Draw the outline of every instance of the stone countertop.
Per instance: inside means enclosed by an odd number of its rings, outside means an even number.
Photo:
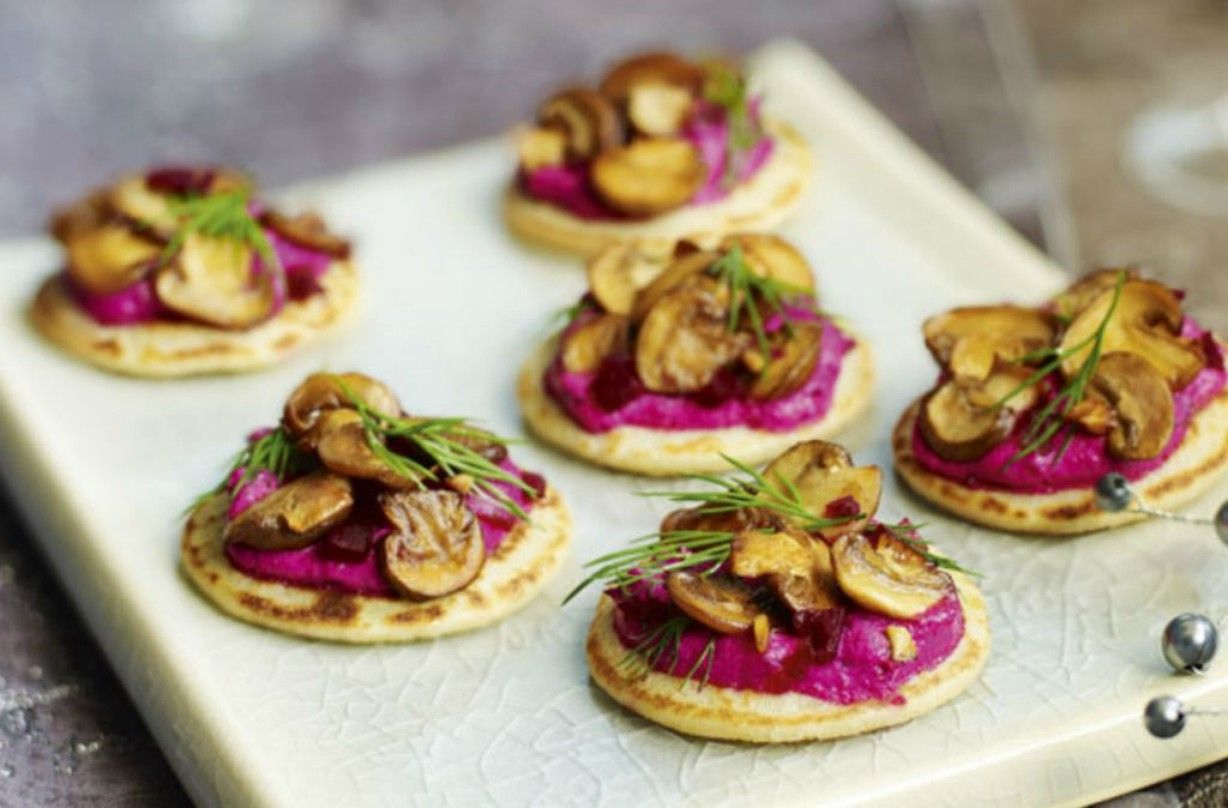
[[[162,161],[225,161],[249,167],[268,187],[500,132],[524,115],[542,94],[568,78],[589,75],[626,51],[649,46],[745,51],[773,37],[792,36],[812,45],[906,133],[1034,240],[1075,255],[1046,164],[1036,159],[1032,125],[1017,106],[1029,91],[1007,18],[975,0],[777,0],[752,4],[734,1],[620,2],[616,19],[593,25],[604,5],[588,0],[557,2],[330,0],[153,0],[139,4],[115,0],[0,0],[0,100],[0,234],[37,233],[51,208],[125,169]],[[0,491],[0,807],[39,805],[171,806],[188,802],[97,648]],[[1043,51],[1060,2],[1032,1],[1023,16]],[[1142,797],[1172,804],[1183,787],[1179,781]]]

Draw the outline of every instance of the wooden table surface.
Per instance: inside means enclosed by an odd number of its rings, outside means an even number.
[[[813,45],[909,135],[1030,237],[1071,265],[1151,246],[1182,283],[1219,297],[1195,296],[1198,312],[1223,328],[1226,274],[1212,270],[1206,256],[1226,257],[1225,227],[1160,208],[1120,174],[1109,153],[1136,105],[1140,83],[1154,96],[1192,79],[1213,87],[1227,31],[1221,4],[1203,0],[1106,0],[1082,3],[1076,15],[1065,0],[896,0],[779,0],[749,4],[739,0],[619,3],[617,20],[596,0],[570,2],[242,0],[124,2],[120,0],[0,0],[0,234],[37,233],[51,207],[120,171],[158,161],[219,160],[243,164],[271,186],[500,132],[563,79],[591,74],[626,50],[655,45],[740,51],[785,34]],[[174,806],[187,801],[108,666],[0,490],[0,805]],[[1222,773],[1214,767],[1128,799],[1136,806],[1214,799]],[[1181,70],[1169,69],[1163,57],[1184,46]],[[1157,243],[1122,235],[1157,233]],[[1157,36],[1158,16],[1172,29]]]

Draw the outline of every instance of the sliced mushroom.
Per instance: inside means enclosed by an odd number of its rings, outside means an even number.
[[[766,467],[763,474],[768,481],[787,494],[794,491],[809,513],[818,518],[833,518],[863,514],[862,518],[819,529],[817,533],[829,540],[844,533],[862,529],[877,510],[881,494],[882,476],[878,466],[854,466],[848,452],[838,445],[820,440],[811,440],[796,444]]]
[[[54,212],[49,227],[50,231],[54,238],[65,245],[74,237],[94,230],[116,217],[108,201],[108,190],[96,190],[84,198]]]
[[[719,252],[703,250],[686,251],[671,261],[645,286],[635,296],[631,312],[632,320],[640,323],[665,295],[697,275],[709,269],[720,256]]]
[[[666,83],[653,81],[640,83],[631,87],[627,99],[627,117],[636,131],[649,137],[671,137],[677,135],[690,115],[695,99],[693,93],[687,89]]]
[[[699,282],[690,282],[666,294],[653,308],[643,322],[636,340],[635,359],[637,373],[647,390],[666,393],[685,393],[699,390],[708,384],[722,367],[738,357],[750,345],[751,336],[727,330],[726,307],[720,299],[721,288],[714,280],[705,279]]]
[[[725,237],[719,247],[724,252],[736,245],[740,248],[743,258],[753,272],[799,290],[803,290],[813,294],[815,290],[815,282],[812,270],[807,260],[795,247],[785,240],[772,234],[744,233]]]
[[[302,548],[320,539],[330,530],[345,521],[353,507],[353,494],[349,481],[344,477],[325,472],[317,472],[288,482],[245,510],[224,527],[223,539],[265,550],[281,550]]]
[[[958,308],[925,321],[923,331],[927,347],[938,362],[948,368],[958,379],[985,380],[992,371],[996,361],[1013,362],[1035,351],[1051,346],[1055,335],[1055,328],[1050,315],[1040,310],[1007,305]]]
[[[685,139],[639,139],[623,147],[606,150],[596,157],[591,165],[590,176],[594,191],[610,208],[632,217],[649,217],[676,209],[686,204],[701,187],[707,175],[707,167],[695,146]]]
[[[807,610],[831,608],[839,605],[839,591],[832,576],[830,550],[826,544],[796,530],[751,530],[738,533],[733,541],[730,559],[730,570],[739,577],[749,579],[766,578],[773,591],[785,606],[794,612]]]
[[[272,314],[277,302],[276,284],[281,282],[280,277],[268,272],[257,275],[252,272],[253,253],[250,247],[232,239],[201,235],[195,232],[188,235],[174,260],[159,272],[155,279],[155,290],[160,301],[169,308],[185,316],[223,328],[242,329],[259,324]]]
[[[727,578],[714,575],[704,575],[686,571],[674,571],[667,574],[666,585],[672,601],[685,614],[716,632],[727,634],[739,634],[749,629],[761,611],[754,603],[749,589]]]
[[[318,214],[307,212],[291,217],[270,209],[260,215],[260,223],[292,243],[308,249],[324,253],[334,258],[343,259],[350,256],[350,242],[329,232],[324,221]]]
[[[1124,283],[1117,304],[1105,329],[1101,343],[1101,355],[1113,352],[1128,352],[1144,358],[1154,366],[1172,388],[1178,389],[1189,383],[1206,365],[1206,359],[1197,340],[1181,338],[1179,334],[1184,317],[1180,299],[1171,289],[1151,281],[1133,280]],[[1078,374],[1091,348],[1090,340],[1102,325],[1112,304],[1117,289],[1111,288],[1100,293],[1070,324],[1061,342],[1060,350],[1072,352],[1061,367],[1068,378]]]
[[[1064,291],[1053,298],[1052,303],[1056,315],[1066,321],[1071,320],[1085,309],[1094,300],[1104,292],[1115,288],[1121,272],[1125,272],[1128,280],[1138,279],[1138,271],[1133,269],[1103,269],[1088,274]]]
[[[949,576],[929,562],[921,553],[884,529],[878,531],[872,539],[861,533],[849,533],[839,538],[831,549],[835,578],[844,594],[863,607],[874,612],[901,619],[911,619],[919,616],[936,604],[951,592],[952,582]]]
[[[68,270],[73,280],[88,292],[104,295],[118,292],[136,282],[149,271],[163,249],[157,242],[139,234],[121,222],[111,222],[86,231],[74,233],[67,241]]]
[[[628,345],[629,321],[625,316],[603,313],[591,317],[568,329],[562,337],[561,356],[563,367],[569,373],[595,373],[608,356],[625,351]]]
[[[1108,430],[1107,448],[1113,456],[1123,459],[1147,459],[1156,457],[1162,452],[1172,435],[1174,427],[1174,404],[1172,392],[1164,379],[1151,363],[1141,357],[1129,353],[1113,352],[1101,357],[1091,384],[1092,388],[1112,406],[1115,414],[1112,425]]]
[[[368,407],[378,413],[390,416],[399,416],[402,412],[400,402],[386,385],[364,374],[354,373],[331,374],[315,373],[307,377],[289,396],[284,408],[282,422],[288,432],[305,451],[313,451],[319,436],[316,428],[324,414],[334,409],[352,409],[353,405],[342,389],[342,384]]]
[[[945,382],[923,400],[919,417],[919,427],[926,444],[941,458],[957,462],[971,461],[980,458],[1010,435],[1020,415],[1036,405],[1039,394],[1035,385],[1019,388],[1028,375],[1027,368],[1007,366],[1000,367],[988,378],[981,382],[952,379]],[[1015,391],[1015,395],[1006,400]]]
[[[452,491],[431,490],[410,492],[390,492],[379,495],[380,507],[394,530],[384,541],[381,553],[384,571],[389,583],[405,596],[417,600],[437,598],[458,591],[473,581],[481,571],[485,560],[485,547],[479,523],[473,513],[466,507],[463,497]]]
[[[664,270],[666,264],[661,257],[650,254],[639,245],[629,242],[614,242],[597,253],[587,265],[587,277],[591,293],[604,310],[612,314],[630,315],[639,290],[645,287]]]
[[[151,189],[145,175],[134,175],[123,178],[112,186],[108,194],[108,202],[113,209],[123,216],[167,238],[175,231],[179,223],[177,215],[173,211],[170,198],[165,192]]]
[[[800,322],[792,325],[792,333],[785,336],[778,349],[763,368],[750,388],[750,397],[757,400],[768,400],[782,398],[798,390],[810,379],[821,355],[821,337],[824,329],[820,323]]]
[[[773,512],[762,509],[750,508],[714,513],[705,511],[703,505],[694,508],[680,509],[669,513],[661,522],[661,532],[682,531],[720,531],[736,533],[761,530],[776,531],[786,527],[785,522]]]
[[[573,87],[560,92],[545,102],[539,109],[538,122],[541,127],[561,131],[565,137],[565,155],[568,161],[579,162],[588,162],[605,152],[621,145],[624,139],[622,123],[616,109],[610,100],[595,91],[580,87]]]
[[[561,129],[540,127],[528,127],[516,132],[516,144],[520,165],[526,172],[533,172],[543,168],[563,165],[566,161],[568,138],[566,133]]]
[[[324,412],[314,433],[316,437],[316,451],[321,462],[332,471],[351,477],[373,480],[393,489],[410,490],[420,488],[423,481],[418,475],[400,472],[379,456],[369,443],[358,412],[351,409],[334,409]]]
[[[668,52],[651,52],[637,55],[624,60],[613,67],[607,72],[600,84],[601,93],[616,103],[625,103],[634,87],[645,84],[665,84],[683,89],[693,96],[702,88],[706,73],[701,66]]]

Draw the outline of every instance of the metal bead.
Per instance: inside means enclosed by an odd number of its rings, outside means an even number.
[[[1167,624],[1162,637],[1162,652],[1166,660],[1175,671],[1187,673],[1202,673],[1215,656],[1218,645],[1218,632],[1214,623],[1204,615],[1189,613],[1185,613],[1174,618]]]
[[[1218,537],[1222,543],[1228,544],[1228,500],[1220,506],[1215,515],[1214,522],[1215,530]]]
[[[1163,739],[1170,738],[1180,733],[1184,727],[1186,716],[1182,702],[1174,697],[1168,696],[1161,696],[1153,699],[1147,704],[1144,713],[1144,724],[1149,733],[1155,737]]]
[[[1126,478],[1119,473],[1111,472],[1101,477],[1095,485],[1094,496],[1097,505],[1103,510],[1109,512],[1118,512],[1127,509],[1134,501],[1134,494]]]

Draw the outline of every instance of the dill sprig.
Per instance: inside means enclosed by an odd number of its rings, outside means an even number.
[[[263,229],[248,209],[249,197],[247,192],[237,190],[204,195],[191,194],[170,199],[170,209],[181,221],[162,252],[160,263],[165,264],[181,249],[188,236],[193,234],[229,240],[251,248],[258,254],[267,269],[280,268],[276,254]]]
[[[642,679],[655,669],[662,660],[673,657],[666,672],[673,676],[680,661],[681,642],[686,630],[695,622],[682,614],[667,619],[650,631],[633,647],[627,650],[617,664],[636,679]],[[695,662],[682,678],[682,687],[691,682],[701,667],[705,668],[697,686],[700,691],[708,684],[715,657],[716,636],[711,636]]]
[[[587,310],[595,308],[591,299],[586,294],[576,302],[568,306],[562,307],[552,312],[549,319],[551,324],[560,324],[562,328],[565,328],[573,323],[579,315]]]
[[[729,184],[736,179],[743,156],[761,139],[762,133],[753,115],[748,85],[742,73],[716,60],[707,64],[707,77],[703,88],[705,100],[724,109],[728,131],[728,156],[726,161],[724,181]]]
[[[1119,303],[1127,276],[1123,269],[1118,275],[1112,298],[1104,317],[1092,334],[1065,350],[1050,347],[1029,353],[1015,361],[1019,364],[1043,363],[1011,391],[992,406],[999,409],[1025,390],[1040,383],[1072,357],[1086,350],[1086,355],[1078,370],[1034,416],[1023,436],[1023,445],[1005,465],[1009,466],[1046,446],[1061,431],[1066,430],[1066,437],[1055,459],[1061,460],[1075,433],[1066,418],[1068,413],[1083,400],[1100,361],[1105,334]]]
[[[629,546],[590,560],[583,567],[592,571],[564,599],[565,604],[591,584],[601,581],[612,587],[624,587],[674,571],[698,569],[703,574],[710,574],[718,570],[729,558],[736,532],[721,530],[667,530],[650,533],[632,540]],[[861,514],[832,518],[818,517],[806,507],[796,486],[788,479],[779,485],[746,464],[726,455],[720,457],[745,476],[737,478],[723,478],[712,474],[690,475],[690,479],[712,484],[716,490],[688,492],[652,491],[643,494],[697,507],[702,515],[719,515],[750,509],[768,511],[784,517],[807,532],[847,523],[865,517]]]
[[[726,331],[735,332],[744,320],[748,322],[759,349],[765,359],[770,358],[769,338],[764,326],[764,319],[759,307],[762,302],[782,318],[784,331],[788,334],[792,333],[791,319],[784,304],[786,297],[795,303],[808,301],[808,290],[757,274],[747,264],[740,245],[734,244],[706,270],[730,289],[730,303],[726,321]],[[806,304],[813,309],[813,302]]]
[[[333,378],[359,415],[367,445],[377,457],[397,474],[415,482],[419,488],[426,488],[426,481],[440,482],[444,479],[463,475],[471,479],[479,494],[495,501],[522,521],[528,521],[528,516],[520,506],[494,484],[503,482],[532,495],[537,493],[528,483],[497,465],[477,451],[458,439],[468,438],[505,445],[508,441],[470,426],[464,418],[404,418],[380,412],[372,408],[339,378]],[[391,449],[386,441],[391,438],[407,441],[432,461],[428,465]]]
[[[903,521],[895,524],[879,523],[881,527],[889,531],[894,537],[903,542],[918,552],[929,562],[940,569],[959,572],[974,577],[984,577],[981,573],[964,567],[951,558],[933,552],[929,543],[919,537],[918,531],[926,524]]]
[[[195,510],[203,502],[227,489],[236,470],[242,469],[242,474],[232,487],[236,490],[253,479],[259,472],[266,471],[272,473],[279,481],[309,471],[316,463],[313,457],[299,448],[280,425],[247,445],[238,453],[227,472],[215,486],[198,497],[188,508],[188,512]]]

